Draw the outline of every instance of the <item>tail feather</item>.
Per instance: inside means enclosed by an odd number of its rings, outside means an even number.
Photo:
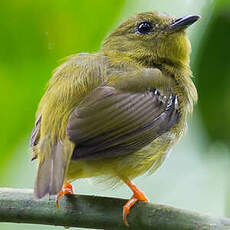
[[[49,190],[49,194],[52,195],[59,193],[62,188],[64,182],[66,170],[68,163],[68,153],[65,152],[64,149],[63,145],[60,143],[59,142],[56,146],[56,150],[54,155],[53,153],[53,165],[51,175],[51,182]]]
[[[52,149],[50,154],[47,154],[49,153],[44,154],[44,158],[39,162],[37,172],[34,189],[34,194],[37,199],[39,199],[43,197],[47,194],[51,195],[55,195],[59,193],[61,190],[63,186],[67,169],[69,164],[69,161],[71,156],[71,152],[70,148],[66,148],[65,144],[69,145],[67,144],[69,143],[64,143],[58,142]]]
[[[50,186],[51,182],[52,168],[53,162],[51,157],[48,158],[41,162],[39,162],[38,166],[37,173],[35,181],[34,192],[35,198],[39,199],[46,195],[50,193]]]

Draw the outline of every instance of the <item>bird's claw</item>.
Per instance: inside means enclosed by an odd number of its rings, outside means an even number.
[[[73,186],[69,183],[65,183],[61,191],[57,196],[56,201],[56,207],[58,210],[59,206],[59,199],[65,195],[68,194],[74,194]]]

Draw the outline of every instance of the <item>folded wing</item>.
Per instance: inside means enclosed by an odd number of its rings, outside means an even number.
[[[155,89],[140,93],[118,92],[114,87],[102,86],[97,88],[76,107],[70,116],[67,127],[67,135],[71,141],[75,143],[75,148],[72,156],[72,160],[92,160],[102,158],[109,158],[132,153],[142,148],[152,142],[153,140],[169,130],[178,122],[179,114],[177,97],[173,94],[166,96],[160,95],[159,91]]]

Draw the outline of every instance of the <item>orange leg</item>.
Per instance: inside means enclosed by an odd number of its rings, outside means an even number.
[[[135,186],[131,181],[127,179],[123,179],[123,180],[129,187],[133,192],[133,196],[130,199],[123,207],[123,220],[126,226],[130,226],[129,225],[127,221],[127,215],[129,214],[130,210],[131,207],[138,201],[149,202],[149,200],[144,193]]]
[[[59,208],[59,199],[65,195],[68,194],[74,194],[74,192],[73,188],[71,184],[67,182],[65,182],[61,191],[57,196],[56,201],[56,207]]]

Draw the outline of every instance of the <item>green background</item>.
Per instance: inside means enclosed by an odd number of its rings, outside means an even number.
[[[191,27],[188,32],[192,43],[193,51],[191,58],[191,65],[193,70],[195,83],[198,89],[199,97],[199,103],[195,108],[194,116],[189,121],[187,134],[171,152],[170,156],[159,170],[153,175],[148,177],[144,176],[136,179],[135,183],[145,192],[152,202],[167,204],[220,216],[230,216],[229,212],[230,206],[230,186],[229,182],[230,166],[229,146],[230,132],[230,64],[230,6],[227,1],[176,0],[172,1],[166,0],[157,1],[149,0],[101,0],[97,1],[89,0],[49,0],[45,1],[15,0],[1,0],[0,5],[0,144],[0,187],[33,188],[36,163],[30,163],[31,153],[28,146],[30,133],[33,127],[35,110],[44,90],[46,83],[51,76],[53,69],[58,66],[63,58],[74,53],[83,52],[94,52],[100,49],[100,45],[104,37],[118,25],[121,21],[138,12],[156,10],[179,17],[190,14],[198,14],[202,16],[200,22]],[[87,179],[74,182],[76,192],[82,194],[93,194],[129,198],[131,193],[126,186],[108,190],[102,185]],[[64,228],[35,225],[0,223],[0,230],[22,229],[26,230]]]

